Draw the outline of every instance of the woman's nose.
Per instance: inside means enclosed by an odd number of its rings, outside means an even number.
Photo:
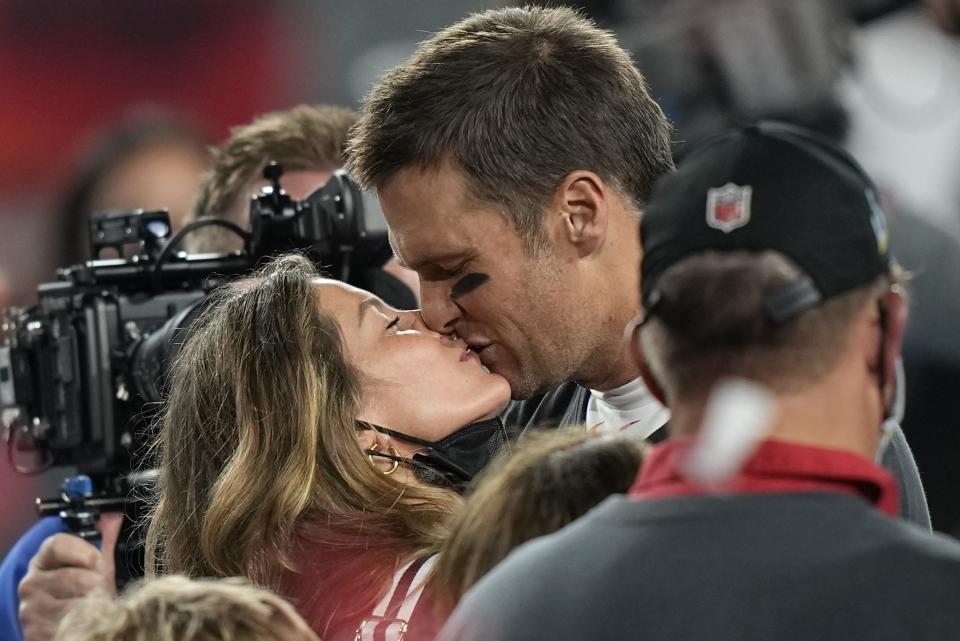
[[[411,327],[423,333],[440,338],[452,338],[454,335],[433,331],[427,324],[423,317],[421,310],[413,310],[407,313],[412,315]]]

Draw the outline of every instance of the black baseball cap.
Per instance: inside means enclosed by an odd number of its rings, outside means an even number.
[[[648,316],[664,303],[657,282],[668,269],[689,256],[708,251],[777,251],[792,260],[805,274],[766,301],[768,316],[775,322],[783,322],[829,298],[867,284],[891,270],[888,233],[873,182],[850,155],[826,139],[804,129],[783,123],[763,122],[716,135],[691,151],[679,164],[676,171],[664,177],[655,187],[641,220],[642,260],[642,296]]]

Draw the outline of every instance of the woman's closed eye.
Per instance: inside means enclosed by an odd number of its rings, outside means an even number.
[[[389,330],[397,326],[400,320],[400,316],[398,315],[386,326],[386,330]]]

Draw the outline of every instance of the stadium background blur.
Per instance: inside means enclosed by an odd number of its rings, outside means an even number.
[[[960,386],[960,108],[960,6],[956,1],[848,0],[844,2],[775,0],[598,0],[572,3],[616,33],[649,79],[668,116],[677,124],[678,149],[720,127],[756,117],[786,117],[841,139],[881,185],[892,220],[895,252],[899,241],[914,259],[905,264],[915,275],[914,323],[906,350],[909,401],[905,426],[927,488],[935,529],[960,536],[960,465],[960,425],[952,398]],[[315,0],[100,0],[83,4],[65,0],[0,0],[0,204],[0,306],[32,304],[38,283],[50,280],[61,263],[59,240],[64,233],[87,234],[76,221],[64,221],[57,208],[78,156],[97,134],[133,110],[158,107],[186,116],[214,143],[224,140],[231,126],[247,123],[257,114],[306,102],[325,102],[357,107],[379,75],[408,56],[421,39],[472,11],[507,4],[474,0]],[[5,461],[0,462],[0,553],[4,553],[33,520],[33,497],[53,495],[68,469],[54,469],[39,477],[17,476]]]

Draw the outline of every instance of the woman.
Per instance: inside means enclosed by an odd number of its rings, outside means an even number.
[[[509,401],[510,389],[504,378],[488,373],[463,342],[429,331],[415,312],[397,312],[366,292],[332,280],[320,280],[306,258],[292,256],[278,259],[255,276],[225,287],[201,317],[175,363],[160,439],[162,490],[148,533],[148,573],[182,573],[192,577],[241,575],[291,597],[324,641],[367,635],[378,625],[405,627],[381,618],[408,621],[407,641],[428,635],[429,611],[423,618],[380,602],[392,592],[407,590],[415,602],[416,590],[406,583],[419,583],[428,568],[422,566],[446,537],[448,517],[460,506],[460,497],[450,486],[470,477],[474,446],[483,457],[504,437],[497,415]]]

